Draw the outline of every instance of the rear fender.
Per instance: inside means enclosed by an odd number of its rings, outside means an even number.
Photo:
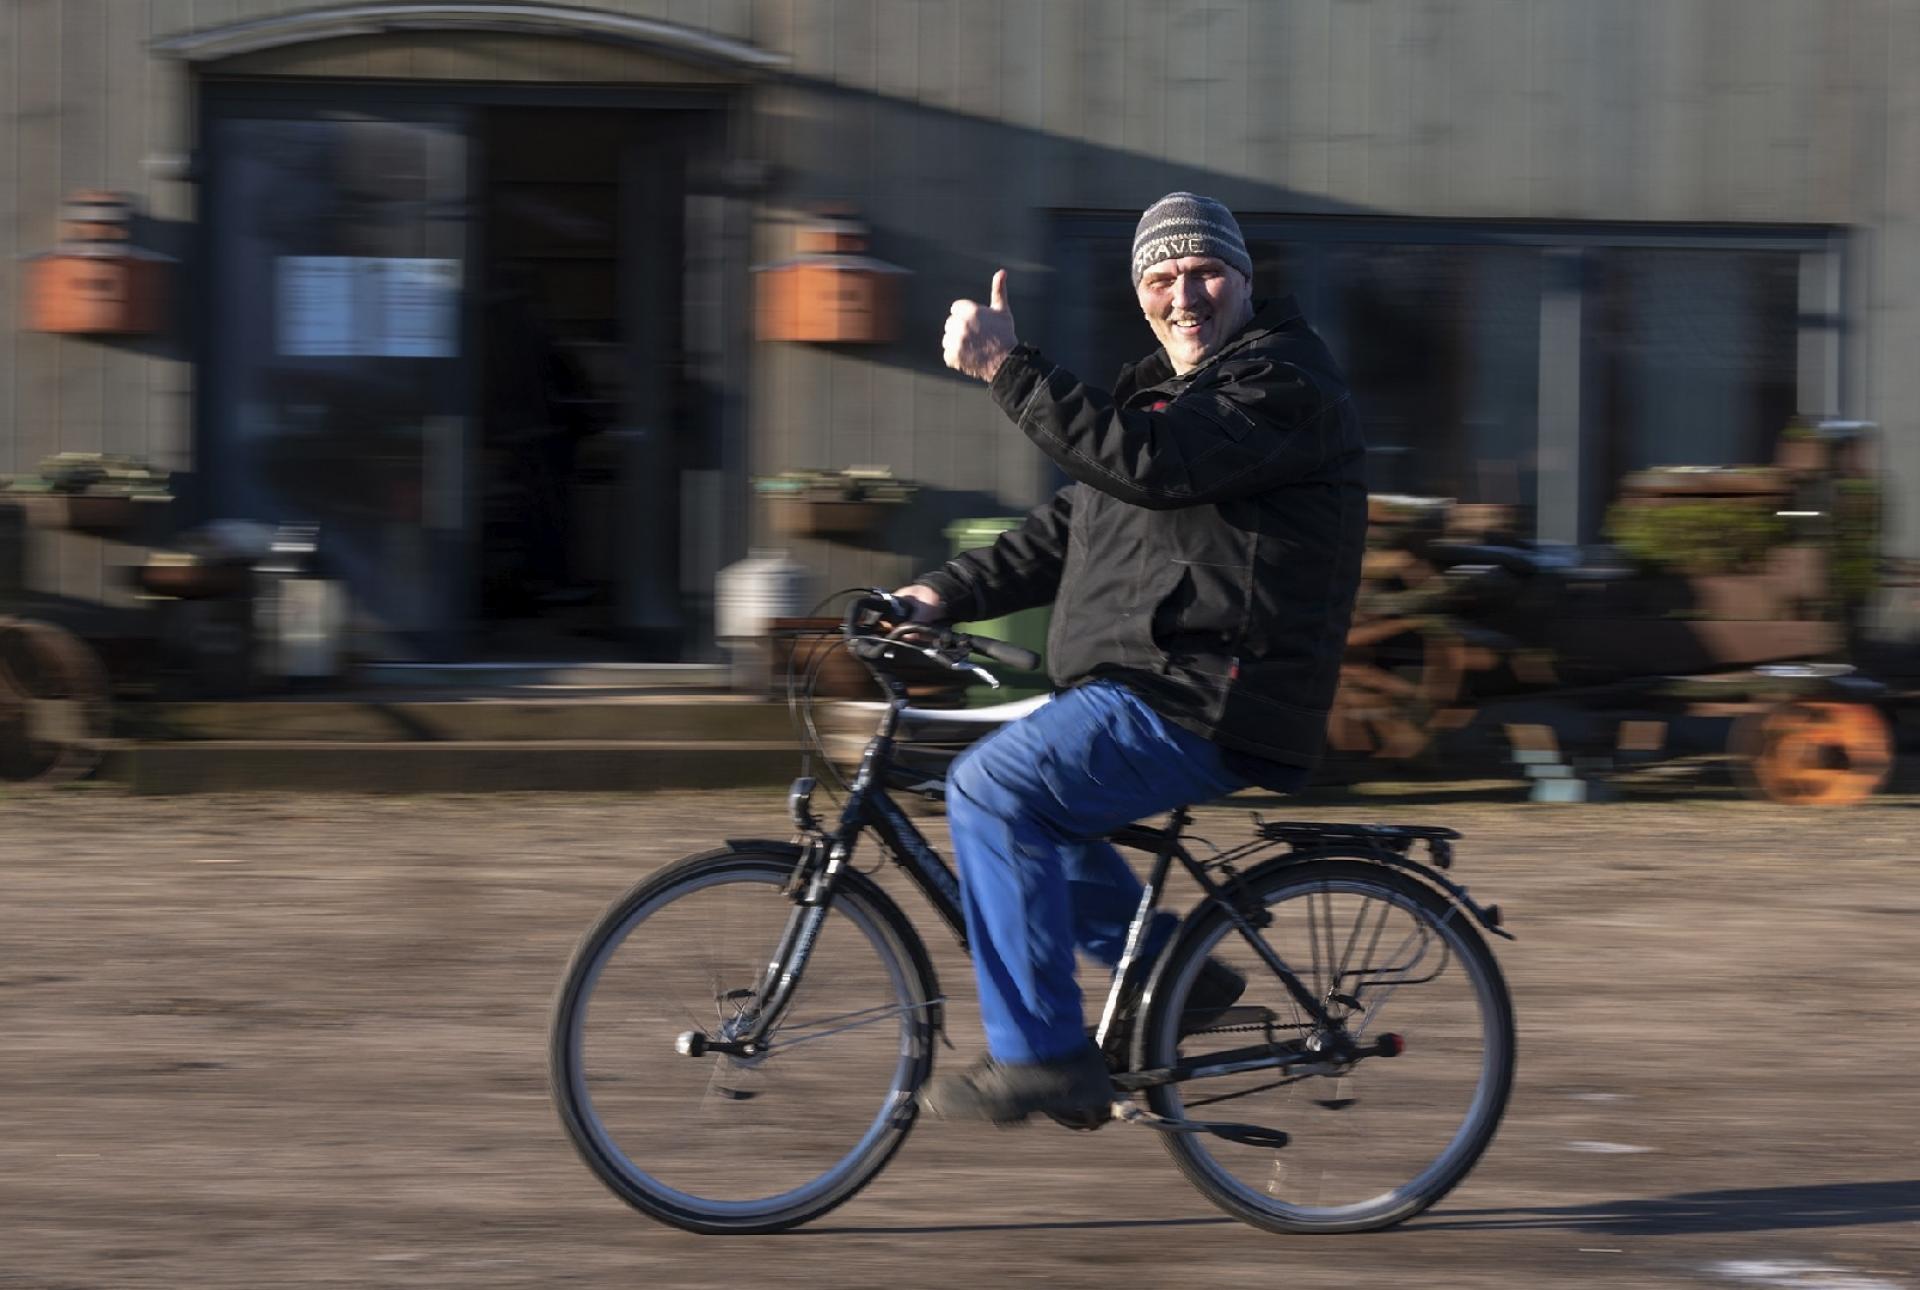
[[[1375,864],[1411,874],[1443,896],[1452,907],[1490,933],[1512,941],[1515,937],[1500,926],[1502,920],[1498,906],[1481,906],[1470,897],[1465,886],[1452,881],[1436,869],[1386,848],[1351,843],[1343,845],[1307,848],[1273,856],[1242,875],[1239,881],[1253,883],[1276,871],[1319,860],[1339,859]],[[1197,936],[1201,924],[1207,920],[1189,915],[1153,965],[1135,1017],[1142,1018],[1148,1015],[1170,965],[1183,959],[1189,940]],[[1205,903],[1193,912],[1197,915],[1206,909]],[[1136,1047],[1142,1037],[1135,1035]]]

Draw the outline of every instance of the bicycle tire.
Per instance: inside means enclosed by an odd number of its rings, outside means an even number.
[[[1462,1117],[1437,1154],[1403,1182],[1338,1204],[1298,1203],[1282,1198],[1281,1188],[1327,1185],[1310,1174],[1323,1153],[1336,1170],[1361,1170],[1345,1116],[1363,1102],[1391,1113],[1392,1093],[1345,1098],[1337,1085],[1328,1098],[1316,1098],[1315,1080],[1338,1078],[1403,1080],[1419,1070],[1424,1050],[1436,1055],[1467,1042],[1446,1029],[1466,1005],[1446,1013],[1399,1011],[1394,1016],[1412,1024],[1405,1056],[1364,1058],[1344,1076],[1259,1072],[1268,1092],[1285,1094],[1288,1123],[1263,1123],[1291,1134],[1290,1146],[1272,1152],[1267,1195],[1260,1194],[1224,1162],[1229,1153],[1259,1168],[1259,1149],[1234,1145],[1200,1133],[1163,1135],[1163,1144],[1188,1180],[1222,1210],[1251,1225],[1280,1233],[1336,1233],[1375,1230],[1402,1223],[1439,1201],[1468,1174],[1492,1142],[1511,1091],[1515,1067],[1514,1019],[1510,995],[1497,961],[1469,917],[1426,884],[1387,866],[1350,853],[1318,852],[1311,858],[1274,860],[1247,873],[1242,890],[1261,908],[1273,913],[1291,899],[1323,893],[1330,916],[1336,893],[1350,898],[1326,925],[1336,930],[1350,904],[1371,918],[1366,901],[1386,900],[1381,927],[1399,915],[1409,929],[1434,933],[1461,965],[1478,1018],[1478,1040],[1484,1047]],[[1228,943],[1240,946],[1247,962],[1258,963],[1222,908],[1211,904],[1199,912],[1155,970],[1134,1042],[1135,1069],[1167,1067],[1180,1061],[1178,1028],[1188,990],[1208,955]],[[1331,967],[1334,941],[1326,940],[1328,971],[1318,976],[1320,951],[1314,948],[1315,977],[1300,970],[1303,959],[1275,938],[1298,940],[1298,926],[1314,927],[1311,902],[1303,924],[1298,909],[1260,933],[1321,999],[1335,982],[1372,973],[1376,983],[1346,990],[1350,996],[1385,987],[1382,1011],[1399,989],[1414,983],[1377,974],[1415,970],[1410,966],[1345,970],[1356,943],[1350,937],[1341,964]],[[1152,1087],[1146,1093],[1151,1110],[1168,1117],[1205,1116],[1187,1103],[1205,1101],[1216,1080]],[[1281,979],[1263,965],[1250,978],[1249,998],[1263,985],[1268,999],[1283,999]],[[1263,1091],[1258,1085],[1247,1093],[1210,1094],[1238,1110],[1225,1118],[1243,1121],[1247,1098]],[[1302,1151],[1313,1151],[1300,1170],[1309,1181],[1279,1183]],[[1406,1098],[1407,1115],[1434,1118],[1427,1102]],[[1284,1029],[1296,1035],[1310,1031],[1302,1009]],[[1379,1018],[1357,1009],[1364,1032]],[[1444,956],[1429,983],[1444,976],[1448,960]],[[1279,1012],[1298,1006],[1286,999]]]
[[[915,1094],[930,1072],[941,999],[923,943],[896,904],[868,878],[854,871],[842,872],[800,991],[835,964],[824,960],[839,925],[850,924],[872,950],[899,1017],[897,1054],[888,1088],[875,1091],[875,1109],[853,1147],[817,1176],[764,1197],[730,1198],[689,1190],[658,1176],[659,1163],[635,1158],[674,1133],[696,1137],[690,1114],[644,1116],[649,1140],[626,1144],[615,1140],[607,1118],[610,1109],[596,1100],[585,1031],[591,1000],[611,959],[655,914],[704,891],[751,883],[775,893],[783,891],[802,854],[791,843],[746,842],[688,857],[635,886],[614,902],[579,942],[555,999],[549,1043],[549,1086],[563,1127],[588,1168],[620,1199],[658,1221],[701,1234],[753,1234],[784,1230],[812,1220],[850,1199],[873,1178],[901,1146],[917,1115]],[[786,1107],[792,1118],[733,1135],[748,1167],[778,1169],[792,1160],[773,1139],[788,1131],[818,1133],[820,1105],[807,1101]],[[744,1070],[774,1071],[784,1049],[776,1042],[774,1052],[756,1062],[673,1056],[677,1061],[710,1065],[709,1090],[724,1071],[730,1082]],[[671,1028],[655,1027],[645,1035],[644,1053],[661,1057],[661,1070],[671,1072]],[[702,1168],[712,1170],[725,1154],[721,1145],[689,1141]],[[706,946],[667,944],[660,951],[675,961],[700,955]],[[763,969],[777,944],[771,940],[757,947],[752,966]],[[643,1083],[635,1099],[659,1099],[659,1085]],[[880,1025],[878,1044],[889,1044],[890,1026]],[[841,1030],[869,1029],[870,1022],[841,1026]],[[714,985],[716,1000],[733,996]]]

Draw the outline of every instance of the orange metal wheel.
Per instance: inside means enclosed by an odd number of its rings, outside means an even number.
[[[1436,629],[1420,618],[1392,618],[1356,625],[1349,636],[1329,719],[1328,742],[1335,755],[1405,761],[1423,752],[1456,709],[1472,659],[1470,648],[1458,637]]]
[[[1793,701],[1737,720],[1729,743],[1745,788],[1752,795],[1783,804],[1841,806],[1858,803],[1877,791],[1890,776],[1895,755],[1891,726],[1876,708],[1862,703]]]
[[[58,783],[91,773],[101,758],[111,725],[109,678],[97,655],[82,639],[51,623],[0,616],[0,782]]]

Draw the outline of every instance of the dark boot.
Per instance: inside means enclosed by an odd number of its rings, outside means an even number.
[[[1051,1061],[1031,1063],[1002,1063],[988,1056],[961,1072],[935,1078],[921,1094],[921,1106],[932,1115],[949,1120],[983,1120],[1003,1124],[1021,1121],[1034,1112],[1083,1118],[1097,1113],[1103,1118],[1115,1095],[1105,1061],[1091,1044],[1071,1054]]]

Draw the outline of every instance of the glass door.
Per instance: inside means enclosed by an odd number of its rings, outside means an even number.
[[[204,328],[200,462],[210,518],[318,525],[322,558],[348,586],[360,646],[385,659],[455,657],[471,615],[467,285],[469,132],[462,108],[421,104],[343,106],[323,99],[275,101],[213,95],[208,102],[207,260],[212,279]]]

